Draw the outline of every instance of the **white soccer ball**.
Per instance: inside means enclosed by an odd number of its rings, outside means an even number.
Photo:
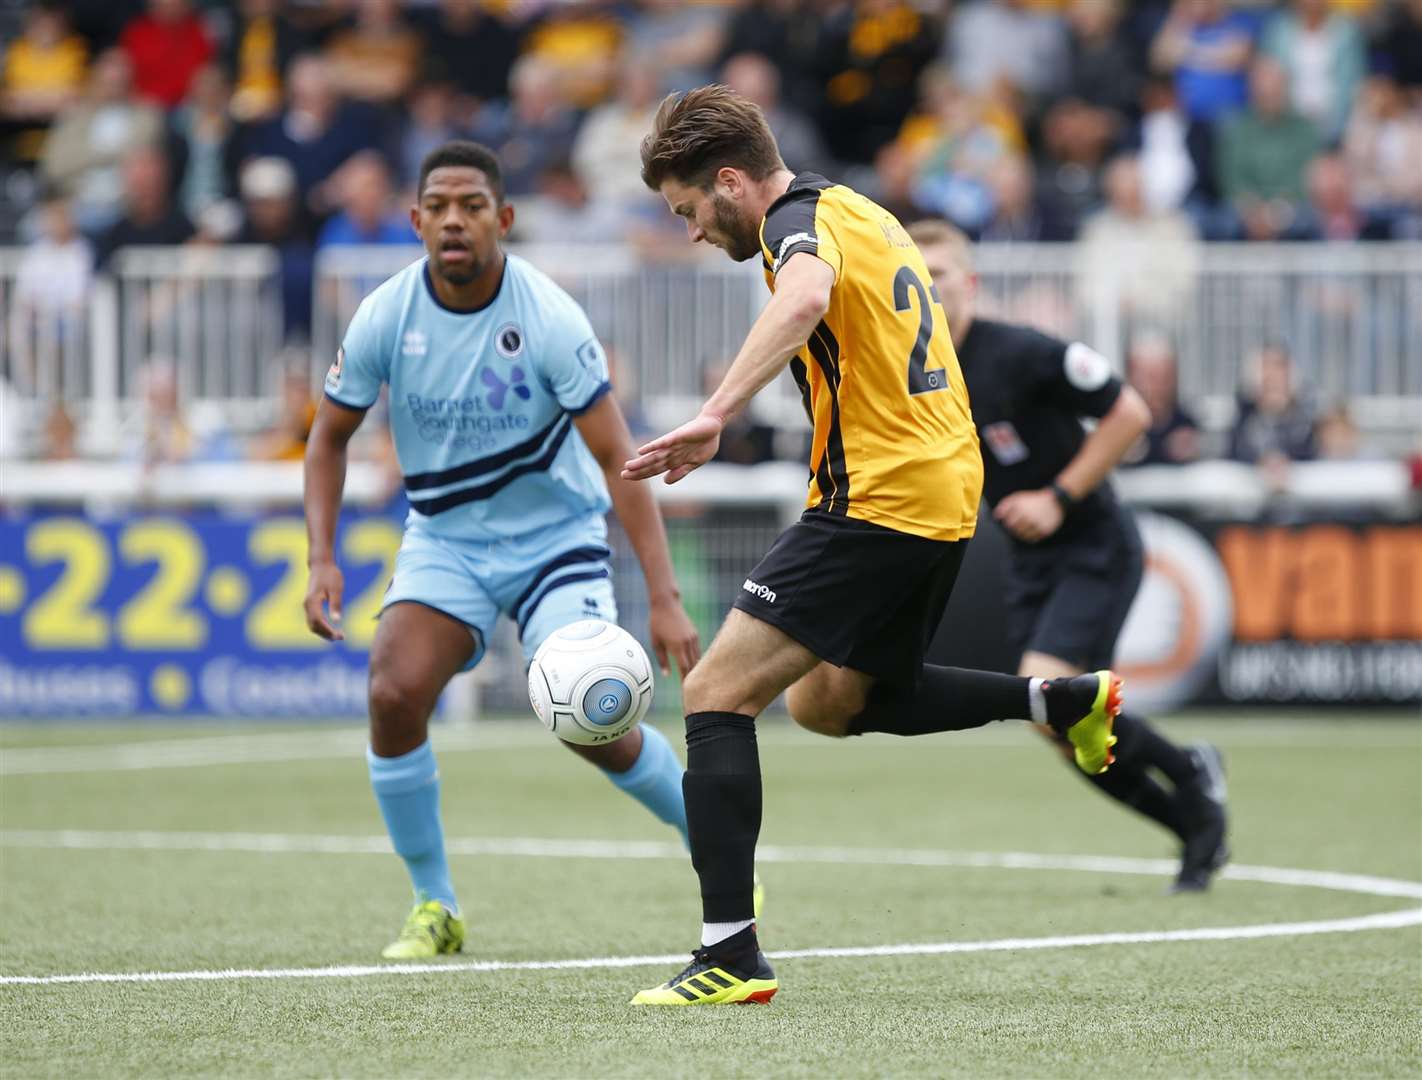
[[[528,672],[529,701],[542,723],[562,741],[583,745],[597,745],[615,741],[643,719],[651,704],[653,692],[653,670],[646,652],[634,637],[618,626],[598,620],[580,620],[551,633],[536,651]]]

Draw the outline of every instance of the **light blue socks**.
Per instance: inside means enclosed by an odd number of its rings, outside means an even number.
[[[431,743],[427,739],[421,746],[406,754],[391,758],[378,757],[368,747],[367,759],[371,784],[395,850],[405,862],[417,896],[439,901],[452,911],[458,911],[446,857],[439,809],[440,785],[436,762]]]
[[[641,728],[643,741],[640,754],[631,768],[623,773],[606,772],[613,784],[640,802],[660,820],[676,828],[687,843],[687,825],[682,786],[683,766],[668,740],[656,728],[643,724]]]

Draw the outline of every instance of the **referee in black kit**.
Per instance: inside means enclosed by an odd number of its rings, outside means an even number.
[[[928,219],[909,227],[937,287],[966,384],[982,449],[986,499],[1011,540],[1004,599],[1009,642],[1023,675],[1057,679],[1111,666],[1116,642],[1143,574],[1143,545],[1131,513],[1119,504],[1106,477],[1149,424],[1150,412],[1138,394],[1115,377],[1107,360],[1081,342],[1067,343],[1025,327],[973,317],[977,283],[967,237],[948,223]],[[1178,748],[1142,719],[1127,712],[1115,719],[1116,761],[1106,773],[1086,778],[1106,794],[1166,827],[1183,842],[1182,864],[1172,891],[1201,892],[1228,857],[1223,769],[1218,750],[1209,746]],[[1087,416],[1098,422],[1089,435],[1081,423]],[[1170,788],[1159,782],[1151,770],[1162,773]]]

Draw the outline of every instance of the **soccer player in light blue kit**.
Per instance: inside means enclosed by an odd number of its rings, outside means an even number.
[[[411,511],[372,649],[369,690],[371,783],[393,843],[412,879],[417,900],[398,939],[383,951],[386,958],[419,958],[461,950],[465,931],[447,865],[439,807],[440,787],[427,721],[449,678],[478,664],[500,613],[516,621],[526,659],[553,630],[583,617],[616,621],[604,514],[615,508],[643,569],[651,601],[650,638],[664,674],[674,661],[684,675],[699,658],[698,635],[680,603],[659,511],[644,486],[620,479],[621,463],[631,456],[630,433],[610,389],[606,358],[582,309],[549,278],[499,245],[513,223],[514,209],[504,201],[499,160],[473,143],[453,142],[434,150],[422,163],[412,221],[428,256],[390,278],[361,303],[326,379],[326,393],[308,440],[304,480],[310,575],[304,610],[311,630],[327,640],[339,640],[343,580],[332,553],[350,439],[385,383],[390,387],[390,423]],[[686,834],[681,763],[662,734],[643,724],[607,746],[571,747],[662,820]]]

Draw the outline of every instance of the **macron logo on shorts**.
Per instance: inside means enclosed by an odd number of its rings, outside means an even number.
[[[748,578],[743,583],[742,588],[747,591],[771,604],[776,601],[776,593],[767,587]]]

